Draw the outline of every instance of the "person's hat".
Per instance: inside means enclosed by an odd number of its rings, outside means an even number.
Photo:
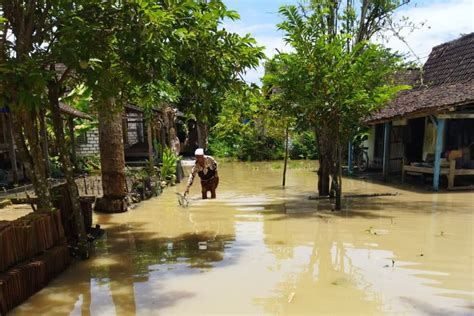
[[[194,156],[203,156],[204,154],[204,149],[200,148],[198,148],[199,149],[196,149],[194,154],[196,155]]]

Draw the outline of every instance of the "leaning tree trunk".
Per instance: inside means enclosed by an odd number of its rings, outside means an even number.
[[[89,258],[88,250],[87,237],[82,209],[80,203],[80,198],[78,188],[74,178],[73,167],[65,140],[64,129],[64,123],[61,115],[59,101],[59,88],[53,84],[50,84],[48,94],[55,137],[55,141],[63,171],[66,179],[66,187],[70,196],[72,211],[74,218],[74,220],[78,234],[78,248],[81,258]]]
[[[40,131],[37,112],[35,110],[29,111],[23,110],[17,105],[18,111],[12,110],[11,117],[13,121],[15,141],[21,158],[25,166],[29,178],[33,185],[37,199],[37,211],[43,212],[52,211],[52,206],[51,198],[47,176],[46,165],[46,160],[43,154],[40,138]]]
[[[127,211],[128,207],[125,172],[125,168],[124,147],[122,135],[122,112],[120,107],[116,105],[114,98],[108,98],[105,105],[99,107],[99,138],[101,165],[103,193],[103,197],[98,199],[95,205],[95,210],[108,213],[118,213]]]

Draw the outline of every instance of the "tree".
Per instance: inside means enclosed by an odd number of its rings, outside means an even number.
[[[38,199],[38,211],[50,211],[52,207],[51,196],[49,190],[47,169],[45,164],[49,163],[44,155],[43,148],[44,138],[41,129],[45,111],[44,105],[46,86],[46,79],[49,75],[44,63],[43,57],[46,51],[40,45],[47,39],[48,35],[44,30],[49,29],[49,20],[47,16],[50,9],[50,4],[40,3],[33,1],[5,1],[1,2],[0,10],[2,14],[1,23],[2,28],[0,60],[1,100],[9,106],[15,142],[29,178],[32,182]]]
[[[198,128],[205,130],[207,125],[212,125],[217,122],[217,118],[228,91],[243,88],[241,75],[249,68],[256,67],[264,56],[262,47],[257,46],[255,39],[248,34],[244,36],[232,33],[221,27],[223,19],[235,20],[239,19],[238,13],[227,9],[221,0],[204,3],[195,3],[192,10],[187,11],[180,19],[176,19],[175,28],[175,36],[170,43],[176,50],[176,64],[169,77],[172,83],[179,87],[178,108],[183,111],[193,116],[197,119]],[[201,147],[206,147],[207,143],[206,137],[200,137],[199,142]]]
[[[128,209],[127,197],[122,122],[123,106],[129,102],[139,86],[164,80],[173,56],[167,42],[172,30],[173,12],[167,12],[154,1],[141,1],[109,2],[90,0],[75,4],[76,11],[74,17],[63,21],[61,28],[61,41],[59,46],[64,58],[64,62],[69,69],[73,69],[76,77],[80,82],[84,82],[92,91],[93,102],[98,113],[102,180],[104,195],[96,202],[95,209],[106,212],[122,212]]]
[[[406,2],[387,0],[374,1],[364,0],[360,1],[360,9],[356,10],[354,1],[322,0],[312,1],[306,5],[280,7],[280,12],[285,20],[277,26],[285,32],[285,39],[294,49],[294,53],[276,55],[277,75],[272,78],[272,84],[280,89],[281,97],[292,102],[295,115],[299,116],[301,123],[310,125],[315,129],[320,156],[320,166],[318,172],[318,190],[321,195],[328,195],[333,191],[336,197],[336,209],[341,209],[342,175],[342,153],[349,138],[366,117],[375,110],[380,108],[403,87],[393,85],[389,79],[391,74],[402,66],[400,58],[386,48],[369,41],[377,32],[382,30],[396,8]]]
[[[235,157],[244,160],[268,160],[281,159],[283,155],[283,147],[284,129],[281,128],[281,117],[278,112],[269,107],[264,95],[259,87],[254,85],[248,86],[242,82],[242,87],[238,89],[229,91],[225,96],[218,119],[211,129],[210,136],[210,149],[214,155],[220,156]]]
[[[47,179],[49,162],[46,153],[42,148],[47,147],[46,133],[44,121],[47,110],[51,114],[53,126],[55,143],[60,155],[60,162],[66,178],[66,186],[70,199],[78,234],[78,247],[81,256],[88,258],[87,239],[77,185],[74,179],[73,168],[65,139],[63,119],[60,112],[59,100],[66,89],[65,83],[70,73],[69,69],[59,72],[56,66],[61,60],[61,53],[56,46],[60,37],[60,31],[61,21],[72,16],[71,2],[65,1],[6,1],[2,1],[2,12],[5,16],[3,32],[1,65],[4,69],[2,81],[6,88],[2,92],[2,98],[10,107],[12,120],[15,124],[15,132],[16,143],[28,174],[28,178],[32,181],[38,200],[38,211],[50,211],[52,207],[51,195]],[[6,35],[11,31],[11,36]]]

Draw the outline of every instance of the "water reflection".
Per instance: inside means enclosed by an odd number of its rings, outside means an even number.
[[[403,191],[398,187],[399,196],[344,200],[344,212],[332,212],[329,201],[308,201],[308,195],[314,195],[315,175],[310,169],[290,170],[287,180],[289,187],[283,190],[279,186],[281,171],[271,168],[274,163],[240,164],[222,164],[218,200],[199,200],[199,187],[192,188],[190,206],[185,209],[178,207],[174,190],[170,187],[160,198],[145,202],[136,209],[124,214],[96,216],[96,220],[107,229],[107,235],[97,242],[93,259],[76,264],[46,288],[15,310],[12,314],[103,315],[206,314],[332,314],[338,315],[395,313],[400,314],[470,314],[474,303],[473,238],[472,232],[474,195],[467,193],[434,195],[430,193]],[[392,187],[348,179],[345,186],[352,194],[394,192]]]

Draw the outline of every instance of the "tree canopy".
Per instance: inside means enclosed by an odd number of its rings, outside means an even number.
[[[264,86],[275,91],[272,95],[273,100],[283,106],[284,110],[299,118],[299,123],[308,125],[316,130],[320,155],[320,179],[319,188],[320,194],[327,195],[330,182],[320,183],[331,174],[335,191],[340,198],[342,153],[343,147],[368,115],[386,104],[404,86],[396,86],[390,79],[394,72],[403,67],[401,58],[386,48],[370,41],[373,35],[382,30],[393,12],[402,3],[398,1],[360,1],[360,8],[356,9],[354,1],[327,0],[329,1],[311,1],[307,4],[284,6],[279,11],[285,20],[277,26],[285,32],[285,41],[295,50],[291,53],[279,54],[267,63],[267,73],[264,79]]]

